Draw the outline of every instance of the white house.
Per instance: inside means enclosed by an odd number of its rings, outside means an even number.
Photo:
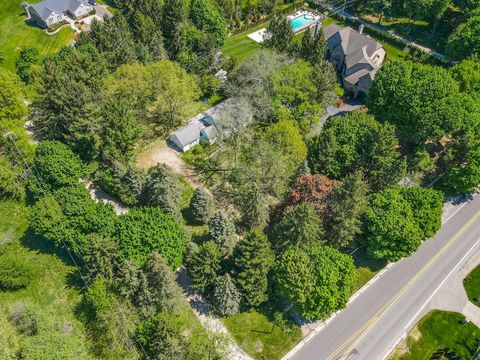
[[[68,18],[76,19],[88,14],[94,10],[94,0],[44,0],[40,2],[30,5],[27,3],[22,3],[26,10],[27,16],[32,19],[35,23],[44,28],[47,28]]]

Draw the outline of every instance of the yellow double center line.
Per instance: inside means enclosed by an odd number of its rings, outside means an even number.
[[[352,342],[356,338],[357,338],[338,359],[345,359],[365,336],[376,323],[383,314],[391,308],[394,304],[410,287],[437,259],[445,253],[448,249],[465,231],[468,227],[480,217],[480,211],[478,211],[446,244],[445,244],[435,256],[431,258],[401,290],[386,304],[341,345],[326,359],[331,360]]]

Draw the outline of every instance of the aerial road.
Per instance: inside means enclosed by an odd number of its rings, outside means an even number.
[[[480,247],[480,196],[476,196],[470,201],[457,205],[434,237],[425,241],[415,253],[395,264],[350,303],[348,307],[340,313],[288,358],[298,360],[350,360],[357,359],[380,360],[385,359],[404,334],[409,331],[427,310],[427,306],[449,277],[463,265]]]

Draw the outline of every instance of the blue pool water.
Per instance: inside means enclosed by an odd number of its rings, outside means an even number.
[[[295,31],[301,28],[314,21],[314,18],[310,15],[302,15],[300,16],[290,20],[290,24],[292,28],[293,31]]]

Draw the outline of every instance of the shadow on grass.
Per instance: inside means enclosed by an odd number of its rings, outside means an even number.
[[[31,229],[27,229],[27,230],[21,240],[22,245],[31,250],[46,254],[51,254],[55,255],[68,265],[71,266],[75,266],[68,252],[64,249],[57,246],[51,241],[41,236],[34,234]]]
[[[386,266],[387,263],[386,260],[382,260],[374,258],[368,254],[365,248],[360,248],[355,251],[352,255],[354,262],[355,267],[360,268],[362,267],[370,269],[373,272],[377,272]]]

